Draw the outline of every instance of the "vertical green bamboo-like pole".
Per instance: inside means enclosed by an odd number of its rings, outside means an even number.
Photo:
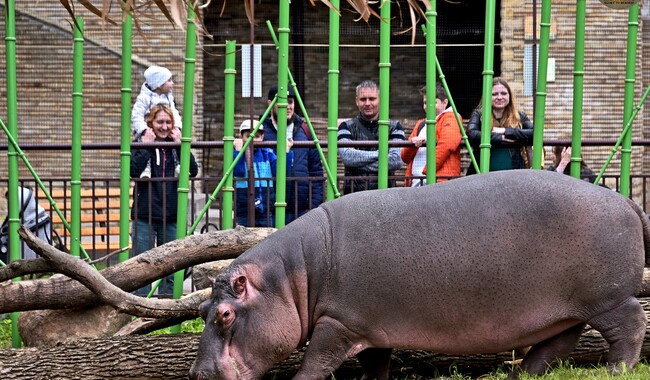
[[[287,106],[288,76],[288,56],[289,34],[290,30],[289,25],[289,0],[280,0],[278,38],[279,42],[278,65],[278,89],[277,100],[278,110],[277,153],[276,184],[275,223],[276,228],[281,228],[285,225],[286,199],[286,148]]]
[[[639,23],[638,19],[639,15],[639,4],[635,4],[629,9],[628,24],[627,51],[626,64],[626,72],[623,113],[624,127],[626,122],[631,116],[633,110],[635,79],[636,53],[637,51],[637,35]],[[621,152],[621,176],[620,193],[627,197],[630,193],[630,183],[632,132],[631,127],[624,136]]]
[[[491,143],[490,145],[492,122],[492,92],[494,73],[493,69],[494,53],[494,44],[495,22],[496,9],[495,0],[487,0],[486,5],[484,51],[483,85],[482,94],[482,107],[481,140],[479,147],[480,151],[480,168],[482,173],[489,172],[490,164],[490,153]]]
[[[234,137],[235,90],[236,68],[236,41],[226,41],[225,71],[224,69],[225,83],[224,106],[224,168],[223,172],[225,176],[228,167],[232,166],[234,149],[233,145]],[[228,173],[222,194],[223,202],[221,224],[222,230],[233,228],[233,198],[234,194],[233,179],[232,173]]]
[[[80,256],[80,231],[81,223],[80,219],[81,211],[81,144],[82,124],[83,102],[83,67],[84,39],[83,35],[84,23],[82,17],[77,17],[75,23],[73,23],[74,35],[73,64],[72,118],[72,149],[71,156],[72,160],[71,175],[71,246],[70,250],[72,255],[78,257]]]
[[[194,82],[196,55],[196,38],[195,11],[191,2],[189,2],[187,10],[186,47],[184,85],[183,99],[182,132],[180,154],[180,169],[178,189],[177,224],[177,239],[185,237],[187,233],[187,211],[189,188],[189,174],[193,121],[193,108]],[[174,283],[173,296],[176,300],[181,297],[183,292],[184,271],[180,270],[174,274]],[[180,333],[180,325],[176,325],[171,328],[173,333]]]
[[[5,53],[6,57],[6,83],[7,119],[8,129],[12,137],[17,140],[18,136],[17,119],[17,79],[16,56],[15,11],[15,0],[5,0],[5,43],[6,49]],[[8,147],[8,202],[9,234],[11,241],[17,241],[19,237],[17,231],[20,225],[20,221],[19,212],[20,208],[17,189],[19,185],[18,160],[18,155],[17,148],[10,144]],[[18,312],[11,313],[12,329],[12,347],[17,348],[21,347],[22,343],[17,326]],[[9,260],[12,262],[20,259],[20,245],[16,244],[12,244],[9,248]],[[15,278],[11,281],[18,281],[20,278]]]
[[[425,36],[426,40],[426,107],[426,123],[427,127],[426,134],[427,140],[426,161],[427,169],[426,178],[427,184],[433,184],[437,182],[436,163],[436,69],[437,65],[436,48],[436,27],[437,23],[436,0],[430,0],[431,9],[426,10],[426,17],[427,27]]]
[[[391,4],[390,0],[382,0],[380,14],[381,18],[380,27],[380,50],[379,73],[380,99],[379,110],[379,118],[378,122],[379,128],[379,143],[378,152],[379,156],[378,165],[378,188],[388,188],[388,158],[389,150],[388,143],[390,122],[389,119],[390,97],[390,34]]]
[[[534,114],[534,132],[532,169],[542,169],[543,140],[545,113],[547,81],[548,62],[550,39],[551,15],[551,0],[543,0],[540,27],[540,50],[536,91],[536,98]]]
[[[573,103],[572,126],[572,154],[570,168],[570,173],[573,178],[580,178],[581,146],[582,124],[583,91],[584,75],[584,59],[586,12],[586,0],[577,0],[576,5],[576,21],[575,44],[574,69],[574,86]]]
[[[124,19],[122,26],[122,74],[121,81],[121,137],[120,160],[120,235],[119,240],[120,244],[120,248],[128,247],[129,243],[129,207],[130,197],[129,193],[130,187],[130,162],[131,150],[130,146],[131,138],[131,130],[130,126],[131,114],[131,98],[132,90],[131,86],[132,66],[132,12],[129,12]],[[119,262],[127,261],[129,257],[128,249],[119,254]]]
[[[340,15],[338,11],[340,3],[340,0],[331,0],[332,6],[329,11],[329,52],[328,88],[328,166],[334,170],[334,183],[338,184],[336,167],[338,166],[337,144],[338,138],[338,103],[339,79],[340,73],[339,69],[340,29]],[[331,200],[335,198],[335,191],[329,186],[327,186],[327,200]]]

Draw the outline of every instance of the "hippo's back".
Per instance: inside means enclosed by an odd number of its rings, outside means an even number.
[[[332,240],[332,275],[327,288],[332,294],[349,296],[349,302],[378,320],[393,320],[381,300],[394,299],[397,304],[392,306],[397,314],[408,308],[410,318],[421,318],[423,326],[429,324],[433,314],[447,326],[457,324],[481,324],[481,318],[466,312],[468,302],[480,310],[488,310],[484,320],[499,324],[505,307],[515,313],[534,313],[539,308],[568,319],[583,319],[584,304],[600,305],[605,308],[635,294],[639,290],[644,264],[644,234],[640,218],[625,198],[610,190],[557,173],[533,170],[519,170],[482,174],[418,188],[399,188],[350,194],[321,206],[329,218]],[[554,323],[551,319],[539,323]]]

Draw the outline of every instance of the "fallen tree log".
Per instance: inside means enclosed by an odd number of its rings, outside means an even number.
[[[1,350],[0,378],[9,380],[22,379],[49,378],[54,373],[58,378],[109,379],[186,379],[190,367],[196,356],[199,334],[181,334],[176,335],[154,335],[69,340],[56,345],[37,348]],[[505,365],[504,369],[508,371],[510,365],[504,363],[513,359],[512,351],[495,354],[462,356],[445,355],[413,350],[395,350],[392,359],[391,376],[402,378],[412,374],[431,378],[435,373],[445,374],[452,366],[462,373],[476,375],[489,372]],[[600,334],[587,327],[571,357],[576,364],[592,364],[606,360],[608,346]],[[265,378],[279,380],[292,378],[302,361],[304,350],[294,352],[287,360],[275,365]],[[337,380],[359,378],[362,372],[355,357],[347,360],[335,374]],[[647,329],[641,357],[650,356],[650,329]],[[648,299],[644,299],[644,309],[648,312]]]
[[[271,228],[238,228],[230,230],[209,232],[205,234],[189,236],[157,247],[117,265],[105,269],[99,272],[107,281],[126,292],[130,292],[169,274],[202,263],[236,257],[275,231]],[[5,281],[0,283],[0,313],[31,310],[80,308],[99,304],[99,298],[78,281],[65,276],[55,275],[48,279],[29,280],[17,282]],[[18,273],[25,274],[18,264],[0,269],[0,278],[12,278]],[[37,268],[41,271],[45,265],[52,267],[45,259],[37,259]],[[28,267],[34,263],[26,263]],[[38,244],[43,243],[37,239]]]

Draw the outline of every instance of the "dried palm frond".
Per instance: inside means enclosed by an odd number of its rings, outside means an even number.
[[[152,12],[156,8],[163,14],[170,23],[183,29],[186,21],[188,8],[194,10],[197,32],[207,34],[200,11],[209,5],[212,0],[101,0],[101,9],[93,4],[99,2],[100,0],[59,0],[74,21],[76,15],[74,5],[75,1],[81,5],[93,14],[98,16],[104,21],[113,25],[118,25],[108,16],[113,3],[117,3],[123,12],[123,18],[132,13],[135,25],[139,32],[140,19],[147,16],[147,12]],[[347,0],[347,2],[358,15],[358,20],[368,21],[372,17],[380,18],[379,14],[371,7],[376,4],[381,5],[385,0]],[[419,3],[429,10],[431,6],[428,0],[407,0],[412,27],[407,30],[412,31],[414,39],[415,35],[415,27],[420,19],[425,15]],[[251,12],[251,0],[244,0],[244,6],[247,17],[250,23],[255,23]],[[317,1],[339,12],[329,0],[309,0],[314,7]],[[226,0],[222,0],[221,15],[224,11]]]

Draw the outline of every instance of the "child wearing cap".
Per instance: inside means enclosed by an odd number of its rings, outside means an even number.
[[[248,219],[248,180],[248,170],[246,160],[242,157],[236,165],[233,171],[236,184],[236,204],[237,224],[250,227],[274,227],[274,214],[271,209],[275,202],[275,192],[273,185],[276,174],[276,165],[277,157],[273,149],[265,147],[254,147],[253,152],[254,183],[255,205],[255,225],[250,225]],[[240,126],[240,138],[234,140],[234,158],[238,155],[242,148],[244,143],[249,137],[254,127],[258,124],[258,120],[245,120]],[[291,167],[293,159],[293,154],[291,150],[292,142],[287,141],[287,169]],[[254,136],[253,142],[261,142],[263,138],[263,124]]]
[[[158,104],[164,104],[170,107],[174,115],[175,127],[181,129],[182,125],[180,116],[175,104],[172,92],[174,83],[173,83],[171,71],[164,67],[152,65],[144,73],[145,81],[141,87],[141,91],[137,98],[133,107],[131,117],[132,131],[135,141],[141,141],[141,137],[143,133],[153,133],[147,126],[146,119],[153,107]],[[151,178],[151,168],[149,163],[141,174],[141,178]]]

